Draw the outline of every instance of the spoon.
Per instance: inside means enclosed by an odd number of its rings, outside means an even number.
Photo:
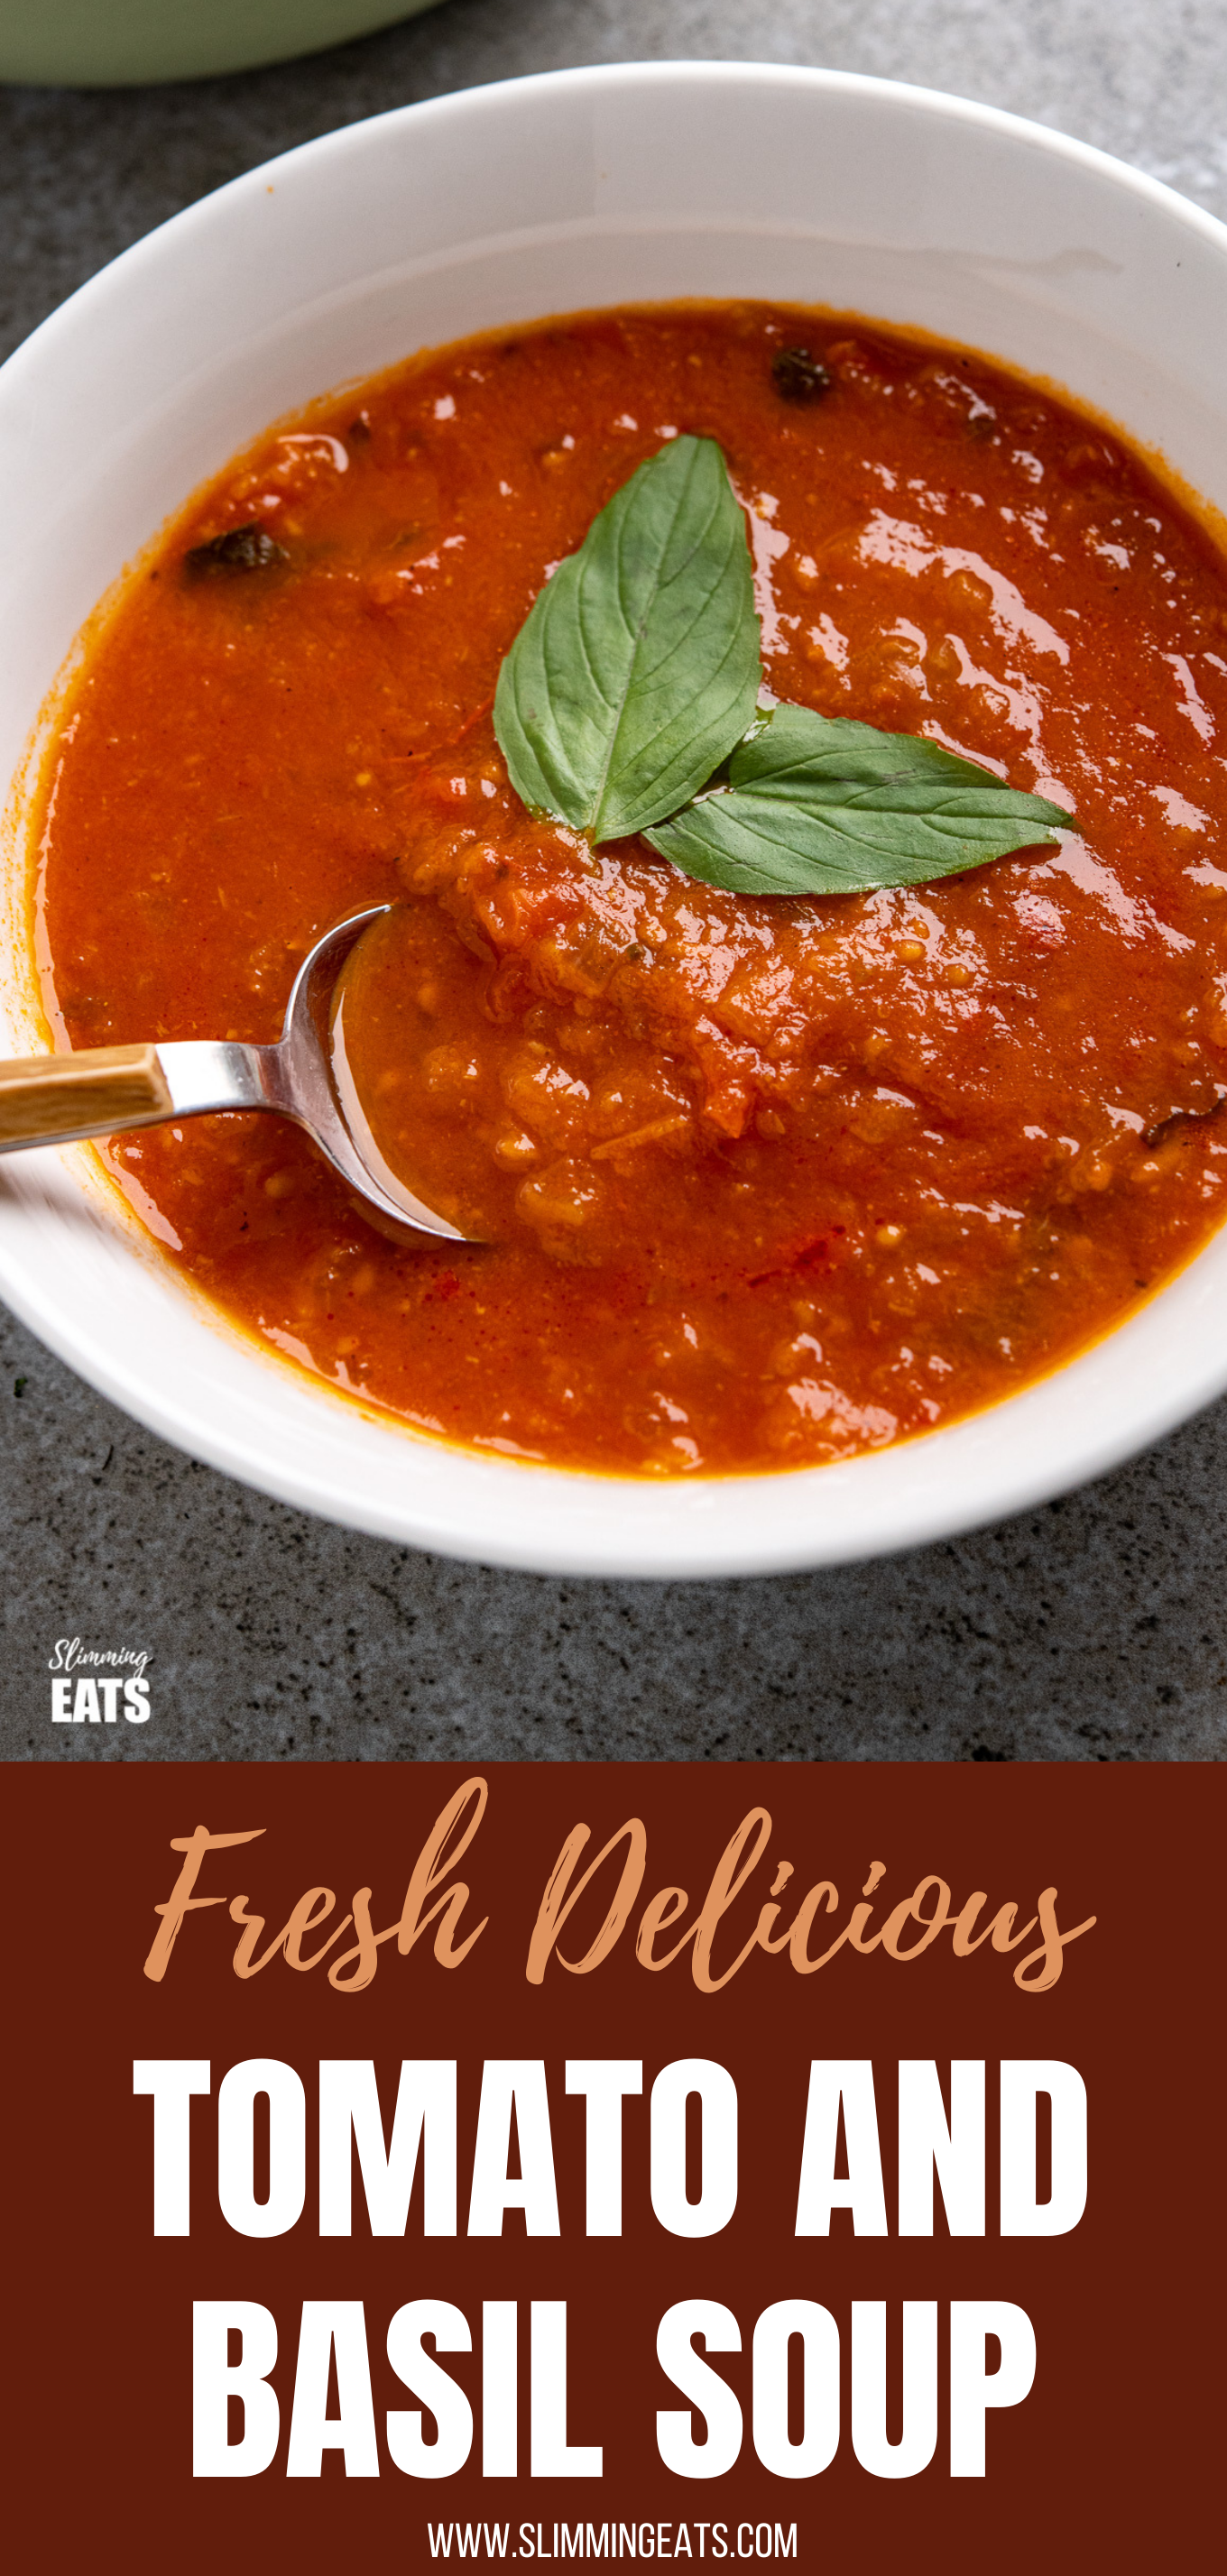
[[[269,1110],[290,1118],[307,1131],[342,1178],[380,1213],[416,1230],[455,1241],[467,1240],[457,1228],[408,1191],[388,1166],[369,1133],[349,1072],[339,1023],[329,1032],[330,1007],[340,967],[365,929],[392,908],[384,902],[351,915],[328,930],[308,953],[293,983],[280,1042],[270,1046],[230,1041],[171,1041],[77,1051],[0,1063],[0,1153],[119,1132],[200,1114],[234,1110]]]

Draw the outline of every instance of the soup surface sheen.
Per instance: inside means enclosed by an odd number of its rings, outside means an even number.
[[[1208,536],[1120,440],[989,362],[852,320],[756,304],[598,312],[434,352],[269,436],[195,500],[129,585],[86,659],[49,766],[39,895],[53,1025],[70,1044],[277,1034],[298,960],[329,923],[366,902],[399,902],[347,969],[342,1004],[347,1058],[387,1158],[483,1243],[454,1247],[373,1224],[298,1131],[259,1115],[201,1120],[115,1142],[108,1165],[175,1259],[228,1314],[324,1378],[451,1440],[620,1473],[792,1468],[882,1445],[1001,1398],[1102,1333],[1191,1253],[1224,1214],[1227,1072],[1227,567]],[[941,741],[1074,812],[1078,828],[1050,846],[921,889],[825,899],[740,898],[683,877],[638,839],[598,851],[525,811],[509,786],[489,713],[499,666],[544,579],[638,464],[685,430],[718,439],[749,521],[768,684],[777,697]],[[772,358],[800,346],[826,363],[831,388],[805,399]],[[226,561],[189,553],[254,523]]]

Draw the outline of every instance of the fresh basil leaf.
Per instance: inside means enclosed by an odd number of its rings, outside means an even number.
[[[641,466],[594,521],[579,552],[565,559],[542,590],[501,667],[494,707],[494,726],[516,791],[528,806],[542,808],[599,842],[626,837],[674,812],[702,787],[751,724],[761,673],[761,648],[745,522],[716,442],[684,435]]]
[[[645,835],[653,847],[685,873],[723,889],[752,894],[840,894],[925,883],[1051,839],[1074,818],[1044,798],[1011,789],[990,773],[921,737],[885,733],[851,720],[829,719],[803,708],[781,706],[732,756],[727,781]]]

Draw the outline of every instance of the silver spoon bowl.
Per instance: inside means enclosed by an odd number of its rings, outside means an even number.
[[[364,930],[392,908],[387,903],[367,907],[332,926],[308,953],[292,986],[280,1040],[275,1045],[187,1040],[67,1053],[0,1064],[0,1153],[103,1135],[203,1114],[240,1110],[274,1112],[302,1126],[348,1185],[382,1215],[408,1228],[459,1243],[469,1238],[408,1190],[382,1158],[367,1127],[347,1065],[342,1028],[331,1024],[334,990],[342,965]]]

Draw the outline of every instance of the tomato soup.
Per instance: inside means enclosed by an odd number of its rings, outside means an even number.
[[[108,1167],[171,1256],[228,1316],[320,1378],[445,1439],[570,1466],[648,1474],[796,1468],[890,1443],[1000,1400],[1105,1332],[1192,1253],[1224,1215],[1227,1073],[1227,566],[1209,534],[1126,444],[1053,395],[979,358],[843,316],[711,303],[581,315],[435,351],[270,433],[194,501],[134,575],[90,648],[49,765],[39,897],[53,1026],[66,1043],[277,1035],[297,962],[328,924],[364,903],[395,904],[345,970],[341,1005],[347,1060],[382,1150],[473,1242],[449,1245],[372,1220],[302,1135],[268,1116],[206,1118],[114,1141]],[[686,431],[719,441],[752,539],[767,681],[776,698],[942,742],[1076,817],[1060,841],[924,887],[827,898],[739,897],[684,877],[638,839],[598,849],[519,804],[490,715],[499,666],[544,581],[639,464]]]

